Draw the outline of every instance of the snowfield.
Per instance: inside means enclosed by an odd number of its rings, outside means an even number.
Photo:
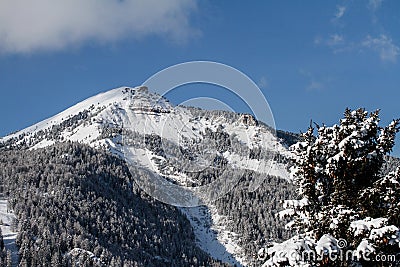
[[[0,225],[2,231],[3,239],[5,246],[6,250],[7,250],[11,251],[12,261],[13,266],[17,266],[18,264],[18,249],[15,243],[16,237],[18,233],[17,233],[16,229],[13,229],[12,225],[14,225],[13,220],[15,220],[15,216],[11,211],[7,209],[7,200],[5,199],[0,199],[0,219],[2,223]]]
[[[188,218],[193,228],[196,237],[196,241],[200,248],[213,257],[227,263],[238,266],[246,266],[247,263],[244,254],[243,250],[237,243],[237,234],[233,232],[226,230],[225,224],[227,223],[225,217],[219,215],[215,207],[211,205],[207,207],[203,206],[188,208],[179,208]]]

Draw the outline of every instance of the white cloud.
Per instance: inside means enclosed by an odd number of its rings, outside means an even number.
[[[318,36],[314,38],[314,44],[317,45],[323,45],[328,47],[332,49],[334,53],[340,52],[341,51],[347,47],[348,45],[345,40],[344,36],[342,34],[334,33],[327,37],[324,37]]]
[[[0,52],[17,53],[28,53],[43,50],[58,50],[77,45],[90,41],[105,43],[113,42],[127,38],[138,38],[152,34],[165,36],[170,39],[179,42],[184,41],[196,32],[190,27],[189,16],[196,8],[195,0],[171,0],[167,1],[147,0],[110,0],[106,1],[94,0],[37,0],[33,1],[17,0],[0,0]]]
[[[383,34],[376,38],[372,38],[369,34],[361,44],[362,46],[373,50],[379,53],[381,60],[384,61],[396,62],[397,58],[400,54],[400,49],[397,45],[393,43],[393,40],[389,37]]]
[[[339,19],[345,14],[346,8],[345,6],[337,6],[337,10],[334,16],[335,16],[336,19]]]
[[[372,17],[371,17],[373,25],[374,23],[375,25],[378,21],[378,18],[376,14],[376,11],[381,7],[383,0],[369,0],[367,7],[372,11],[371,13]]]
[[[324,89],[324,84],[321,82],[313,80],[312,79],[310,83],[306,88],[306,90],[309,91],[320,91]]]
[[[327,44],[330,46],[335,46],[341,44],[345,43],[344,42],[344,38],[343,35],[337,34],[333,34],[333,36],[332,34],[328,40],[327,39]]]
[[[307,78],[308,82],[308,83],[305,88],[307,92],[308,91],[322,91],[326,89],[326,84],[324,83],[329,83],[330,81],[330,79],[315,79],[314,75],[310,72],[306,70],[302,69],[299,70],[299,71],[301,75],[302,75]]]
[[[396,62],[398,57],[400,54],[400,47],[395,44],[391,38],[384,34],[374,38],[369,35],[362,40],[354,41],[349,41],[344,39],[343,35],[335,33],[326,38],[318,37],[314,38],[314,44],[319,45],[324,45],[332,49],[333,53],[336,54],[344,52],[351,52],[356,50],[361,51],[367,49],[374,51],[378,53],[382,61],[391,62]]]
[[[368,8],[369,8],[374,11],[375,11],[380,8],[381,4],[382,4],[383,0],[369,0],[368,4]]]

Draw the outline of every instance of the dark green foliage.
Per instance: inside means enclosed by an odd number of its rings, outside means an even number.
[[[275,214],[282,209],[282,201],[286,199],[294,197],[294,186],[286,180],[272,176],[267,176],[258,189],[252,193],[248,189],[249,184],[255,175],[260,175],[253,172],[246,172],[244,176],[236,187],[225,196],[217,200],[215,204],[219,214],[227,216],[229,221],[226,224],[226,228],[240,235],[239,244],[244,250],[250,262],[250,266],[256,266],[256,257],[255,253],[269,241],[281,241],[289,236],[290,232],[286,231],[284,227],[287,221],[279,219]]]
[[[280,130],[277,130],[276,133],[277,137],[285,144],[289,147],[294,144],[300,141],[301,139],[301,135],[299,134],[289,132]]]
[[[400,205],[400,169],[387,174],[389,170],[393,170],[393,162],[384,163],[392,149],[396,134],[400,129],[400,120],[393,120],[387,127],[379,127],[379,110],[368,114],[363,108],[352,111],[347,108],[339,124],[331,127],[323,126],[317,126],[317,136],[314,136],[314,128],[310,126],[307,132],[303,134],[302,141],[294,145],[292,149],[296,157],[293,171],[300,198],[304,200],[302,206],[297,200],[290,207],[294,215],[293,228],[318,240],[325,235],[330,235],[337,239],[342,238],[348,241],[348,247],[343,247],[345,251],[355,251],[363,241],[373,245],[373,255],[399,253],[397,233],[399,225]],[[358,226],[372,218],[379,218],[390,224],[389,228],[381,228],[379,238],[372,234],[372,230],[367,228],[361,233],[355,230]],[[353,260],[339,259],[333,266],[351,266],[357,262]],[[313,262],[318,265],[322,262]]]
[[[84,267],[98,264],[106,266],[176,266],[193,266],[220,265],[217,261],[213,260],[196,246],[193,233],[188,220],[175,208],[158,202],[144,194],[135,185],[130,173],[122,160],[112,155],[75,143],[66,143],[32,151],[9,151],[0,153],[0,177],[4,178],[5,192],[9,197],[9,202],[14,210],[19,221],[19,234],[16,241],[20,249],[21,266],[65,266],[79,260]],[[83,252],[69,254],[73,248],[82,248]]]

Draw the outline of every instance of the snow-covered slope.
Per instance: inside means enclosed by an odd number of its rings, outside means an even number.
[[[242,248],[238,244],[238,236],[237,234],[226,229],[226,224],[230,222],[223,216],[219,216],[217,209],[212,205],[206,206],[202,206],[190,208],[181,208],[181,210],[188,218],[193,228],[196,237],[196,241],[201,249],[203,250],[213,257],[227,263],[237,266],[246,266],[247,262]]]
[[[24,141],[32,148],[44,147],[50,145],[56,141],[66,141],[64,140],[76,141],[96,146],[100,145],[104,139],[99,138],[103,129],[113,126],[121,127],[127,123],[124,108],[128,105],[137,110],[138,117],[143,117],[152,114],[152,110],[145,110],[149,107],[158,108],[168,110],[173,108],[168,102],[156,95],[148,93],[147,87],[139,87],[135,88],[121,87],[97,95],[89,98],[77,104],[54,116],[15,133],[0,139],[0,141],[5,142],[16,138],[20,143]],[[55,131],[56,138],[46,137],[43,138],[43,131]],[[135,128],[140,131],[145,119],[142,123],[135,124]]]
[[[7,208],[7,199],[0,198],[0,227],[2,232],[5,249],[11,252],[11,256],[12,266],[18,266],[18,250],[15,242],[17,234],[15,227],[16,223],[15,220],[15,216],[12,211]]]
[[[134,163],[155,172],[180,185],[198,185],[202,182],[193,180],[188,172],[193,162],[196,167],[209,167],[215,163],[215,159],[225,160],[231,169],[250,170],[263,174],[270,174],[286,179],[290,179],[284,163],[278,162],[279,158],[291,156],[285,146],[279,141],[270,128],[258,122],[250,115],[215,111],[213,112],[173,105],[166,99],[149,91],[147,87],[120,87],[87,99],[52,117],[13,134],[0,139],[0,145],[30,149],[35,149],[49,146],[57,142],[75,141],[87,144],[96,148],[106,149],[119,156],[124,157],[124,144],[128,135],[133,144],[130,150]],[[226,257],[227,262],[245,262],[245,260],[237,255],[241,251],[232,238],[223,238],[227,234],[218,224],[216,218],[220,218],[215,209],[209,209],[214,222],[214,229],[227,254],[237,259]],[[195,218],[196,211],[186,212],[194,228],[201,247],[211,251],[216,246],[210,240],[210,235],[201,229]],[[183,156],[192,159],[180,165]],[[228,233],[233,237],[236,233]],[[225,259],[220,254],[218,258]]]
[[[250,115],[238,115],[228,119],[223,114],[212,113],[201,116],[194,114],[192,109],[179,106],[175,107],[164,98],[154,93],[150,93],[146,87],[131,88],[127,87],[120,87],[89,98],[54,116],[29,127],[0,139],[0,143],[7,145],[27,147],[31,149],[45,147],[51,145],[55,142],[74,141],[88,144],[94,147],[104,147],[119,155],[123,152],[121,146],[123,142],[120,128],[129,129],[140,135],[157,135],[166,140],[184,147],[191,145],[186,140],[193,140],[204,139],[204,132],[208,129],[215,132],[221,129],[230,136],[234,136],[244,147],[245,153],[255,148],[261,148],[268,152],[274,151],[281,155],[288,156],[289,152],[277,139],[273,131],[266,127],[257,123]],[[244,162],[239,162],[243,156],[233,154],[228,151],[223,151],[225,158],[238,168],[246,168],[262,172],[268,172],[270,168],[262,168],[257,160],[249,159]],[[289,178],[284,166],[273,166],[273,173],[284,178]],[[143,162],[144,158],[138,155],[137,162],[146,166],[149,162]],[[147,152],[148,148],[142,148]]]

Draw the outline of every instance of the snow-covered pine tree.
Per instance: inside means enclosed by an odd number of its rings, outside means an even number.
[[[347,108],[339,124],[331,127],[323,126],[317,126],[317,136],[313,136],[315,129],[311,126],[303,136],[303,140],[291,147],[294,155],[294,165],[291,170],[294,183],[298,188],[299,200],[285,200],[284,210],[278,214],[282,217],[290,216],[293,220],[286,227],[296,230],[297,235],[281,244],[275,244],[269,251],[261,250],[259,254],[264,255],[264,266],[320,266],[326,264],[330,266],[348,266],[349,264],[362,263],[362,256],[372,256],[389,252],[396,253],[400,252],[399,214],[400,206],[399,170],[385,177],[381,177],[380,170],[384,161],[384,156],[392,150],[396,134],[399,130],[399,120],[395,120],[386,127],[379,127],[379,110],[369,114],[363,108],[352,111]],[[331,257],[350,250],[355,252],[355,258],[338,258],[333,262]],[[341,238],[348,242],[338,242]],[[304,257],[305,253],[314,257]]]
[[[363,210],[365,210],[368,215],[372,217],[384,217],[388,218],[390,223],[397,225],[400,225],[400,166],[395,171],[391,172],[385,176],[376,181],[372,186],[365,189],[361,194],[361,203],[363,206]]]

